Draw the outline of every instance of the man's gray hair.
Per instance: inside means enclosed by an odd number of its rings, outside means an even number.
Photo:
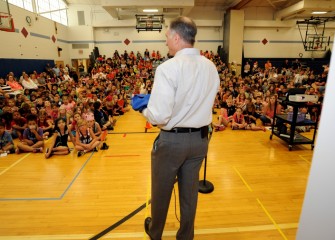
[[[194,45],[195,41],[195,37],[197,33],[197,27],[193,20],[187,17],[185,17],[181,16],[171,21],[170,25],[170,29],[175,32],[186,42],[192,45]]]

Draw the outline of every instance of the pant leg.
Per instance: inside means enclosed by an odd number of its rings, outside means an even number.
[[[261,120],[263,124],[270,123],[271,123],[270,118],[269,120],[266,116],[262,115],[261,117],[260,115],[260,120]]]
[[[155,240],[161,239],[165,224],[173,187],[178,170],[185,158],[185,153],[183,143],[183,137],[179,134],[173,133],[161,132],[159,137],[155,140],[151,156],[151,173],[152,177],[151,198],[151,213],[152,221],[150,227],[150,235]]]
[[[194,237],[194,224],[196,212],[198,196],[199,182],[199,172],[202,163],[207,153],[208,147],[208,142],[207,138],[201,138],[201,134],[196,132],[189,135],[191,139],[192,145],[188,157],[183,164],[180,169],[178,173],[178,180],[179,194],[181,219],[180,225],[180,229],[178,230],[177,237],[178,240],[192,240]]]

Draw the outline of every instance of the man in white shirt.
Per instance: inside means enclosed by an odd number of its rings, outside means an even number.
[[[177,240],[190,240],[194,238],[194,222],[197,204],[199,180],[199,171],[203,160],[207,153],[208,147],[208,126],[212,120],[212,108],[219,85],[219,77],[216,67],[211,61],[200,55],[199,50],[193,48],[197,28],[194,22],[186,17],[179,17],[172,21],[166,35],[166,43],[169,49],[169,55],[175,56],[157,67],[153,88],[148,105],[142,112],[151,124],[158,126],[162,130],[153,145],[151,165],[152,179],[151,218],[145,219],[145,230],[152,240],[161,239],[169,206],[172,191],[176,177],[178,177],[180,208],[181,217],[180,228],[177,234]]]

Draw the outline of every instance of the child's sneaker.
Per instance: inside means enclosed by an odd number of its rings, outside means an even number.
[[[83,151],[78,151],[77,156],[80,157],[84,155],[86,153]]]
[[[106,150],[110,147],[104,142],[100,149],[102,150]]]

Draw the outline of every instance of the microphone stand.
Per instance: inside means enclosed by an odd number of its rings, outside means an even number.
[[[199,192],[202,193],[207,194],[213,192],[214,188],[214,186],[210,181],[206,180],[207,162],[207,155],[205,156],[204,167],[204,179],[199,181]],[[210,142],[213,132],[213,128],[212,123],[209,130],[209,135],[208,142]]]

